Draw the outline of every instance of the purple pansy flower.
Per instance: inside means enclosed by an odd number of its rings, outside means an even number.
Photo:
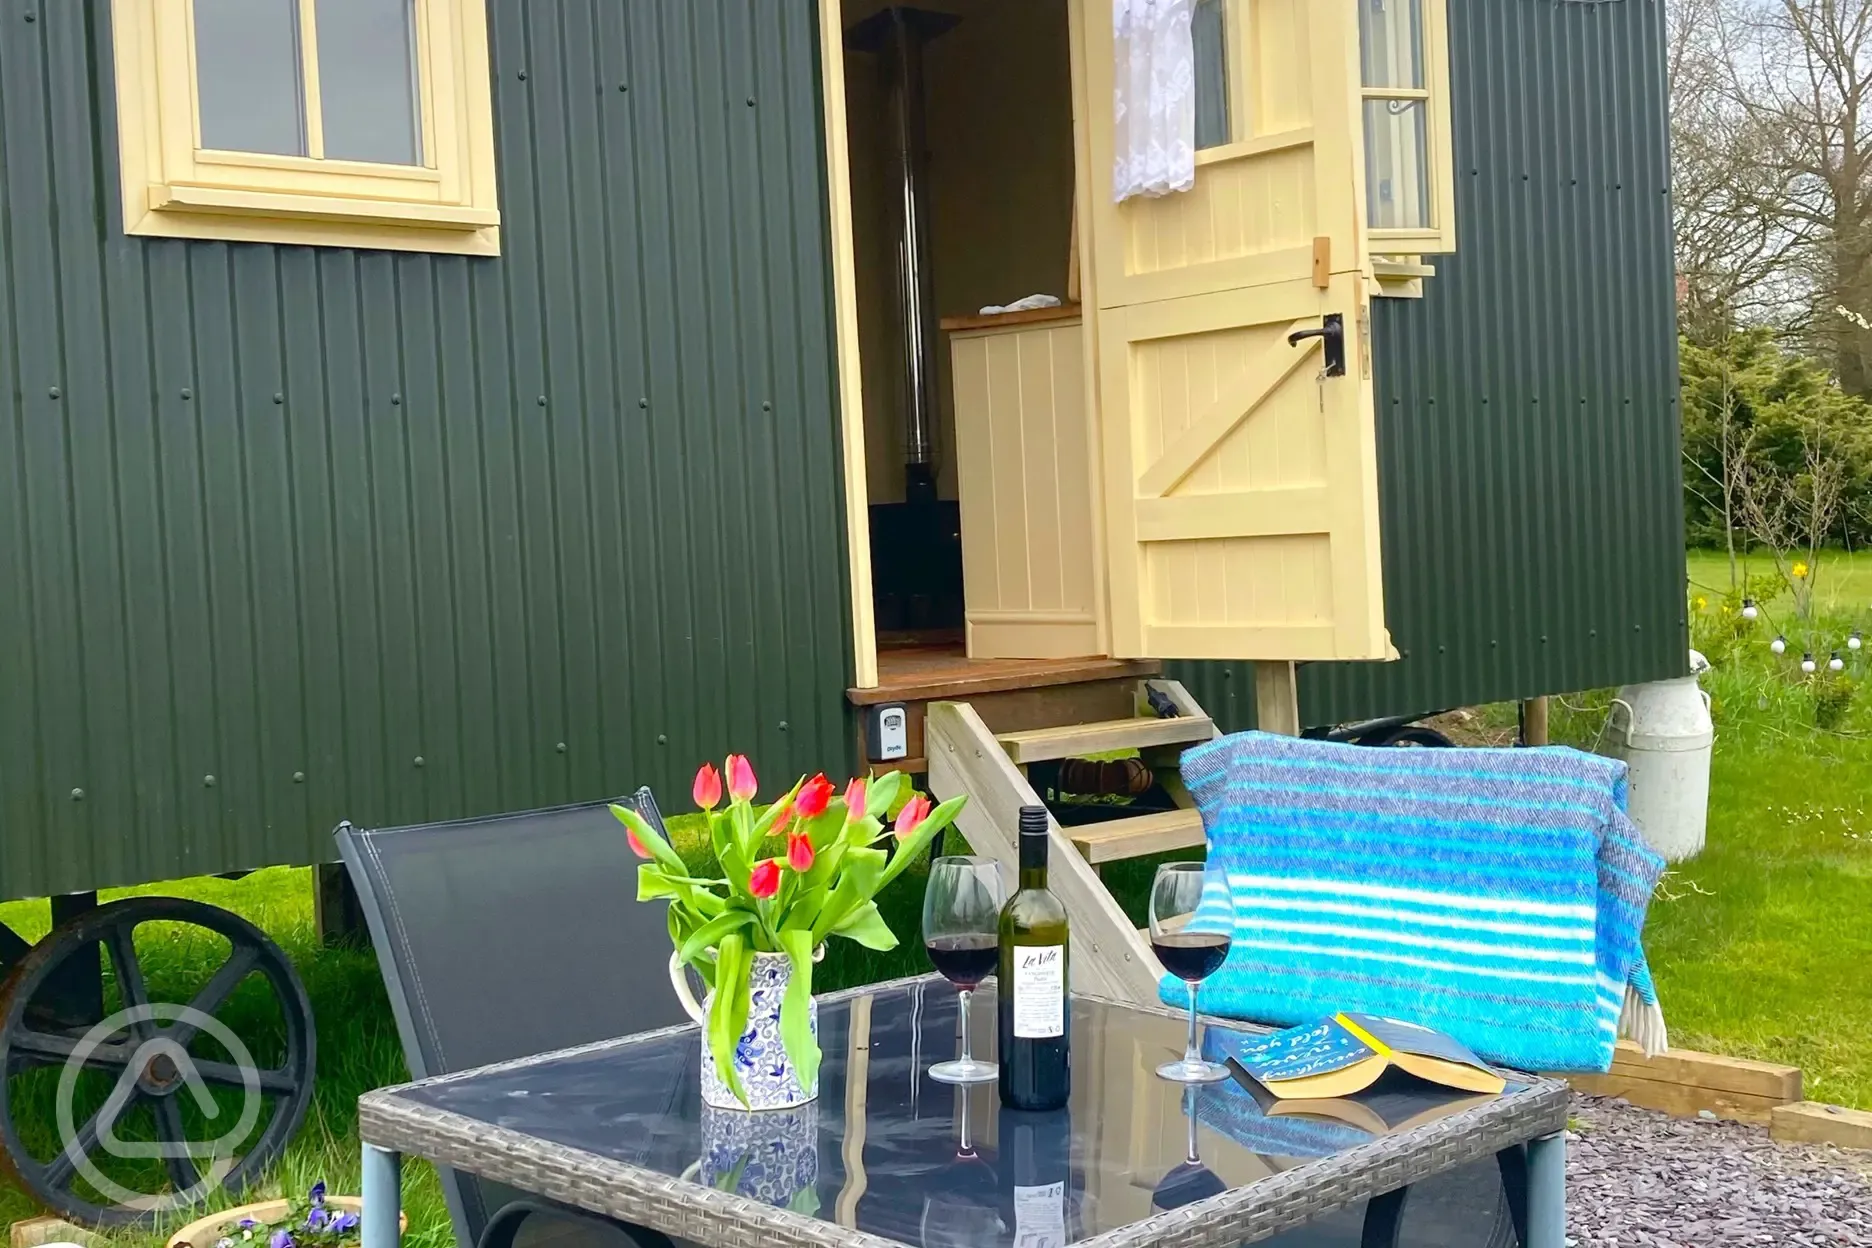
[[[309,1211],[305,1220],[306,1230],[315,1232],[324,1227],[328,1220],[327,1211],[321,1206],[314,1205]]]
[[[257,1220],[249,1217],[243,1217],[238,1223],[239,1229],[248,1230],[257,1228],[260,1224]]]
[[[274,1230],[269,1239],[269,1248],[295,1248],[295,1241],[289,1230],[284,1227]]]
[[[325,1203],[327,1189],[324,1180],[313,1183],[309,1193],[310,1204],[315,1207],[321,1206]]]
[[[340,1213],[333,1218],[328,1228],[332,1233],[343,1234],[358,1228],[360,1218],[357,1213],[347,1211]]]

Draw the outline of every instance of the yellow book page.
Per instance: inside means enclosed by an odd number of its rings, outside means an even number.
[[[1402,1069],[1424,1080],[1459,1089],[1488,1094],[1499,1094],[1506,1088],[1505,1080],[1492,1072],[1475,1068],[1465,1064],[1422,1055],[1393,1051],[1388,1059]]]
[[[1390,1060],[1384,1056],[1371,1056],[1337,1070],[1295,1079],[1270,1082],[1263,1085],[1273,1096],[1282,1099],[1310,1099],[1344,1097],[1363,1090],[1375,1082],[1388,1066]]]

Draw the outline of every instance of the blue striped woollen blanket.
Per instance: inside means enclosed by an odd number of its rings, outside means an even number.
[[[1529,1070],[1606,1072],[1621,1034],[1658,1053],[1668,1042],[1640,940],[1646,909],[1664,865],[1625,814],[1625,764],[1570,749],[1373,749],[1246,732],[1187,751],[1182,775],[1203,817],[1209,841],[1204,907],[1216,913],[1224,889],[1233,907],[1234,936],[1227,960],[1199,989],[1204,1012],[1277,1025],[1298,1025],[1347,1009],[1408,1020],[1449,1033],[1492,1062]],[[1165,1003],[1187,1007],[1184,982],[1167,976],[1160,989]]]

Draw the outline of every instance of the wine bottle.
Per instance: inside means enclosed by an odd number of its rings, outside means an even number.
[[[1065,908],[1047,888],[1048,816],[1043,806],[1022,807],[1019,826],[1019,890],[1006,902],[999,920],[999,1084],[1002,1103],[1018,1111],[1051,1111],[1065,1107],[1070,1091],[1069,923]]]

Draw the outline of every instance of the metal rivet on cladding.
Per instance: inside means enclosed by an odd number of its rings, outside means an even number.
[[[767,401],[762,403],[763,411],[772,411],[773,405],[771,401]]]
[[[660,745],[664,745],[668,743],[668,738],[666,734],[658,734],[657,739],[657,743]]]
[[[295,771],[292,776],[293,783],[303,783],[305,779],[305,773],[302,771]]]
[[[23,15],[25,22],[32,23],[36,21],[36,13],[29,11]]]
[[[393,393],[390,398],[391,405],[400,405],[402,401],[400,393]]]
[[[85,797],[85,790],[81,788],[73,788],[70,793],[71,800],[76,801],[82,801]]]
[[[537,401],[538,405],[543,407],[548,405],[548,397],[543,394],[538,396]]]
[[[628,84],[620,83],[617,88],[620,93],[627,92],[629,89]]]
[[[562,741],[556,744],[556,752],[563,754],[567,752],[567,743]]]
[[[284,399],[283,392],[275,392],[272,402],[276,405],[283,405]]]
[[[521,70],[516,74],[519,81],[526,81],[528,77],[527,71]]]
[[[779,721],[778,727],[781,732],[785,732],[789,731],[789,721]]]
[[[640,408],[648,408],[649,404],[649,401],[647,397],[641,397],[639,400],[639,404]]]
[[[49,397],[54,400],[61,398],[61,389],[55,386],[48,389],[48,393]]]
[[[188,400],[192,398],[192,389],[184,387],[180,392],[180,397],[184,400]]]
[[[748,107],[755,107],[756,103],[755,99],[752,97],[748,97],[746,102]]]
[[[204,787],[215,787],[216,783],[216,777],[211,774],[203,776],[203,781]]]
[[[425,760],[423,756],[416,756],[413,761],[413,765],[417,768],[421,768],[425,766]]]

